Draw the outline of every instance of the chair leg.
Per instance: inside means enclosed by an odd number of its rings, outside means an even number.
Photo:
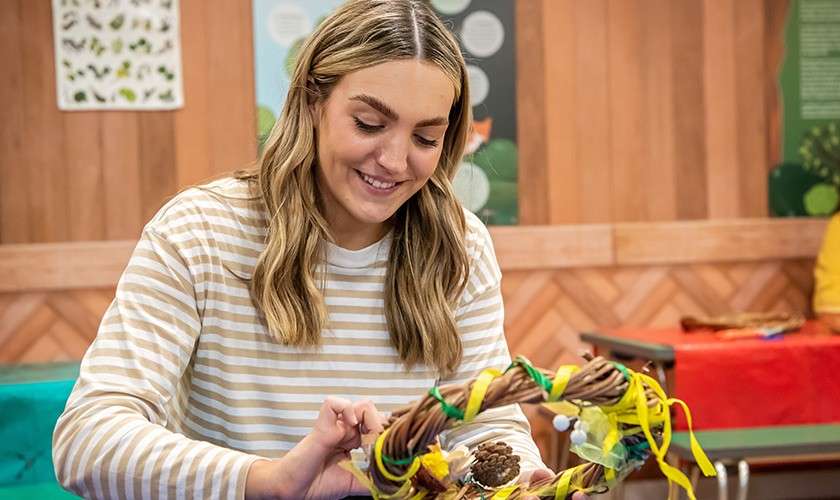
[[[713,464],[716,470],[718,483],[718,500],[728,500],[728,484],[727,471],[725,466],[721,461],[717,461]]]
[[[739,485],[738,490],[737,500],[747,500],[748,490],[749,483],[750,471],[748,463],[744,460],[740,460],[738,463]]]
[[[668,493],[667,500],[680,500],[681,496],[681,492],[679,488],[674,482],[668,481]],[[679,470],[682,471],[682,461],[678,455],[669,453],[666,460],[670,465]]]
[[[699,482],[700,470],[699,466],[695,463],[692,463],[690,470],[690,477],[689,477],[692,488],[695,492],[697,491],[698,483]]]
[[[662,362],[655,362],[654,364],[658,380],[662,388],[667,392],[668,392],[666,371]]]

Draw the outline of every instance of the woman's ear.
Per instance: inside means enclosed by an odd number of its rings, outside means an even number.
[[[314,128],[318,128],[320,123],[321,115],[323,112],[323,100],[319,99],[310,99],[307,106],[308,106],[310,114]]]

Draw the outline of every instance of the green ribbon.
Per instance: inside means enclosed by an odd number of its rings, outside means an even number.
[[[437,400],[441,405],[442,410],[447,416],[447,417],[459,420],[464,420],[464,412],[460,409],[456,407],[449,404],[441,395],[438,387],[434,386],[429,390],[429,394]]]
[[[390,465],[394,465],[399,466],[410,465],[413,461],[417,457],[413,456],[401,459],[393,459],[389,457],[383,453],[382,458],[384,462]]]
[[[551,380],[533,366],[529,360],[523,356],[517,356],[517,357],[505,371],[506,372],[516,366],[521,366],[535,382],[539,386],[543,388],[546,392],[550,393],[553,385]]]
[[[615,368],[619,370],[624,376],[626,381],[629,381],[631,378],[631,376],[628,369],[622,364],[617,362],[612,362]]]

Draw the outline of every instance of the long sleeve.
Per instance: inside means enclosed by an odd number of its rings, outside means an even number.
[[[183,411],[184,379],[201,325],[196,305],[195,274],[184,255],[189,253],[188,243],[175,243],[151,223],[146,228],[117,287],[116,297],[105,314],[95,339],[82,361],[80,376],[55,429],[53,440],[53,456],[56,474],[62,486],[86,498],[243,498],[247,469],[258,457],[191,439],[182,434],[176,416]]]
[[[471,268],[469,281],[456,314],[456,319],[463,343],[464,357],[459,369],[451,377],[441,380],[440,384],[462,383],[474,378],[485,368],[494,368],[503,370],[509,366],[511,359],[503,331],[504,310],[500,286],[501,274],[489,234],[484,226],[473,216],[470,222],[471,228],[468,243],[471,253]],[[546,467],[532,438],[529,423],[518,405],[511,405],[481,412],[472,422],[447,431],[444,440],[448,449],[462,444],[472,448],[486,441],[503,440],[512,447],[522,460],[522,468],[528,470]]]

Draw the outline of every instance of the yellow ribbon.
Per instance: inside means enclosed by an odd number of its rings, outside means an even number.
[[[607,482],[608,486],[612,487],[615,481],[616,475],[616,473],[615,469],[611,468],[605,468],[605,479]]]
[[[581,369],[575,365],[563,365],[558,368],[553,379],[550,393],[548,398],[548,402],[553,402],[559,400],[566,388],[572,375]]]
[[[396,482],[405,481],[407,485],[409,480],[418,472],[420,465],[420,460],[416,456],[415,458],[405,473],[399,476],[393,474],[388,470],[383,462],[382,455],[382,451],[384,444],[384,440],[390,429],[387,429],[379,435],[375,443],[374,455],[377,466],[381,473],[388,479]]]
[[[665,459],[671,440],[672,433],[669,407],[673,404],[680,404],[686,411],[690,437],[692,454],[704,475],[709,476],[715,475],[714,469],[695,437],[691,428],[691,419],[687,408],[683,402],[675,399],[668,399],[658,382],[649,376],[633,371],[627,391],[619,402],[614,405],[601,408],[605,413],[612,414],[611,421],[619,422],[638,426],[644,434],[662,472],[670,482],[675,482],[685,490],[691,500],[695,500],[695,496],[689,480],[682,471],[668,464]],[[662,445],[658,447],[651,432],[651,426],[663,425]],[[652,390],[660,401],[652,408],[648,407],[645,392],[646,386]]]
[[[569,491],[572,487],[572,479],[579,469],[587,464],[582,464],[570,469],[565,470],[561,475],[557,481],[555,492],[555,500],[564,500],[569,493]]]
[[[494,379],[503,373],[497,369],[489,368],[482,371],[473,383],[470,395],[464,414],[463,422],[469,422],[477,415],[480,409],[487,390],[490,384]]]
[[[491,499],[492,500],[506,500],[520,485],[514,484],[505,487],[495,492]]]
[[[704,452],[692,429],[692,419],[690,411],[687,405],[682,400],[674,398],[668,400],[668,405],[679,404],[684,411],[689,431],[690,449],[698,465],[705,476],[715,476],[715,471],[714,467]]]
[[[406,481],[397,491],[392,494],[387,494],[377,489],[373,483],[366,474],[361,471],[351,460],[345,460],[339,463],[339,466],[351,473],[357,479],[361,485],[365,486],[370,492],[372,497],[376,500],[402,499],[406,497],[412,485],[411,481]],[[426,494],[422,490],[421,493]]]
[[[622,437],[622,433],[619,431],[618,426],[617,417],[613,414],[607,414],[607,416],[610,428],[604,440],[602,451],[604,455],[609,454]]]

